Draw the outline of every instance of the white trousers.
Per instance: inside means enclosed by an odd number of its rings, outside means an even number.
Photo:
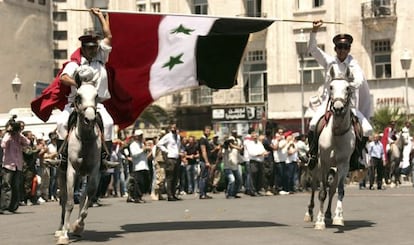
[[[73,110],[73,108],[70,103],[65,106],[65,107],[61,114],[59,114],[59,117],[57,121],[57,134],[60,140],[64,140],[68,133],[68,121],[69,117]],[[102,118],[104,129],[104,137],[105,141],[112,141],[113,137],[113,128],[114,122],[112,118],[108,112],[107,111],[103,104],[99,103],[97,105],[97,110],[100,114]]]
[[[372,135],[373,129],[371,125],[364,115],[359,111],[358,111],[354,108],[350,109],[358,118],[361,123],[363,131],[363,136],[368,137]],[[310,122],[309,128],[310,130],[315,131],[316,125],[319,119],[325,114],[327,107],[327,105],[328,101],[324,101],[317,109]]]

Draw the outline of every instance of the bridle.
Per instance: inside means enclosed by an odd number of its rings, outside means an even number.
[[[77,114],[79,126],[78,130],[76,130],[76,136],[79,140],[81,138],[91,140],[95,139],[97,137],[90,137],[84,133],[79,134],[80,128],[85,129],[92,130],[96,127],[97,109],[97,96],[95,92],[95,98],[91,98],[91,100],[85,105],[83,100],[85,99],[83,94],[80,92],[86,92],[82,88],[82,86],[91,86],[95,89],[93,84],[89,83],[82,83],[82,85],[80,86],[73,102],[74,108]],[[85,132],[86,130],[81,131]]]

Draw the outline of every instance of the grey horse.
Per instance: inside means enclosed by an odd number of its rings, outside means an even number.
[[[96,194],[100,177],[100,165],[102,141],[101,132],[97,123],[97,91],[93,83],[89,82],[82,82],[81,86],[78,88],[74,104],[74,109],[77,114],[75,126],[69,131],[67,140],[68,148],[68,158],[66,171],[59,175],[60,195],[60,202],[62,210],[60,228],[54,233],[58,239],[56,244],[69,244],[69,239],[68,232],[72,231],[74,235],[79,235],[83,232],[86,218],[88,213],[88,207],[92,204],[92,199]],[[70,226],[70,218],[74,205],[74,185],[76,174],[87,179],[86,187],[83,191],[79,206],[79,214],[77,219]]]
[[[350,158],[355,148],[356,136],[351,118],[352,112],[350,106],[352,97],[355,92],[355,88],[351,85],[353,80],[352,72],[347,68],[345,74],[340,74],[337,65],[332,65],[328,71],[331,80],[329,94],[328,109],[330,116],[325,127],[323,129],[319,138],[319,157],[317,166],[311,172],[312,177],[311,186],[312,189],[310,201],[304,220],[307,222],[313,221],[314,196],[317,189],[319,188],[319,201],[320,205],[314,228],[319,230],[325,229],[325,221],[332,221],[331,214],[332,199],[338,189],[338,198],[335,211],[335,216],[332,223],[335,225],[344,225],[342,204],[345,192],[344,191],[345,182],[349,169]],[[329,193],[328,206],[324,214],[324,203]]]

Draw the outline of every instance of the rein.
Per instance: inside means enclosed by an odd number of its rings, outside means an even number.
[[[340,114],[339,115],[336,113],[335,112],[333,108],[334,103],[338,101],[344,104],[344,108],[347,108],[348,112],[350,110],[349,106],[350,106],[351,97],[351,93],[348,92],[346,98],[347,99],[339,98],[332,99],[332,97],[330,94],[328,101],[326,111],[330,111],[331,112],[330,114],[334,116],[339,116],[343,118],[345,118],[344,117],[346,113]],[[341,136],[345,134],[351,129],[352,125],[351,114],[349,120],[351,121],[350,122],[347,128],[343,129],[343,130],[338,132],[338,127],[333,127],[332,129],[334,136]],[[336,79],[332,79],[332,81],[335,80],[342,80],[342,78],[338,79],[337,77]],[[330,118],[326,119],[327,120]]]

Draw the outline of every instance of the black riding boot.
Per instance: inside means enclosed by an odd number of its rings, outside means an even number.
[[[368,142],[368,137],[363,136],[361,140],[357,139],[356,140],[356,144],[355,149],[352,155],[351,154],[350,166],[349,171],[353,171],[359,169],[363,169],[366,167],[362,164],[361,164],[360,160],[362,157],[363,151],[366,146],[367,140]]]
[[[317,163],[318,145],[318,138],[314,131],[310,130],[308,133],[309,152],[308,153],[308,169],[311,170],[315,167]]]
[[[59,153],[60,150],[60,153],[57,160],[58,164],[57,164],[62,170],[66,170],[67,168],[68,150],[68,146],[67,142],[64,141],[66,140],[62,140],[58,139],[56,143],[57,145],[57,149]],[[62,147],[63,147],[61,150],[59,149]]]
[[[112,149],[112,141],[106,141],[103,143],[107,146],[102,145],[101,153],[101,157],[102,163],[100,166],[101,170],[105,170],[111,168],[117,167],[117,166],[121,164],[118,162],[110,161],[110,153]],[[106,151],[107,149],[108,151],[108,152]]]

